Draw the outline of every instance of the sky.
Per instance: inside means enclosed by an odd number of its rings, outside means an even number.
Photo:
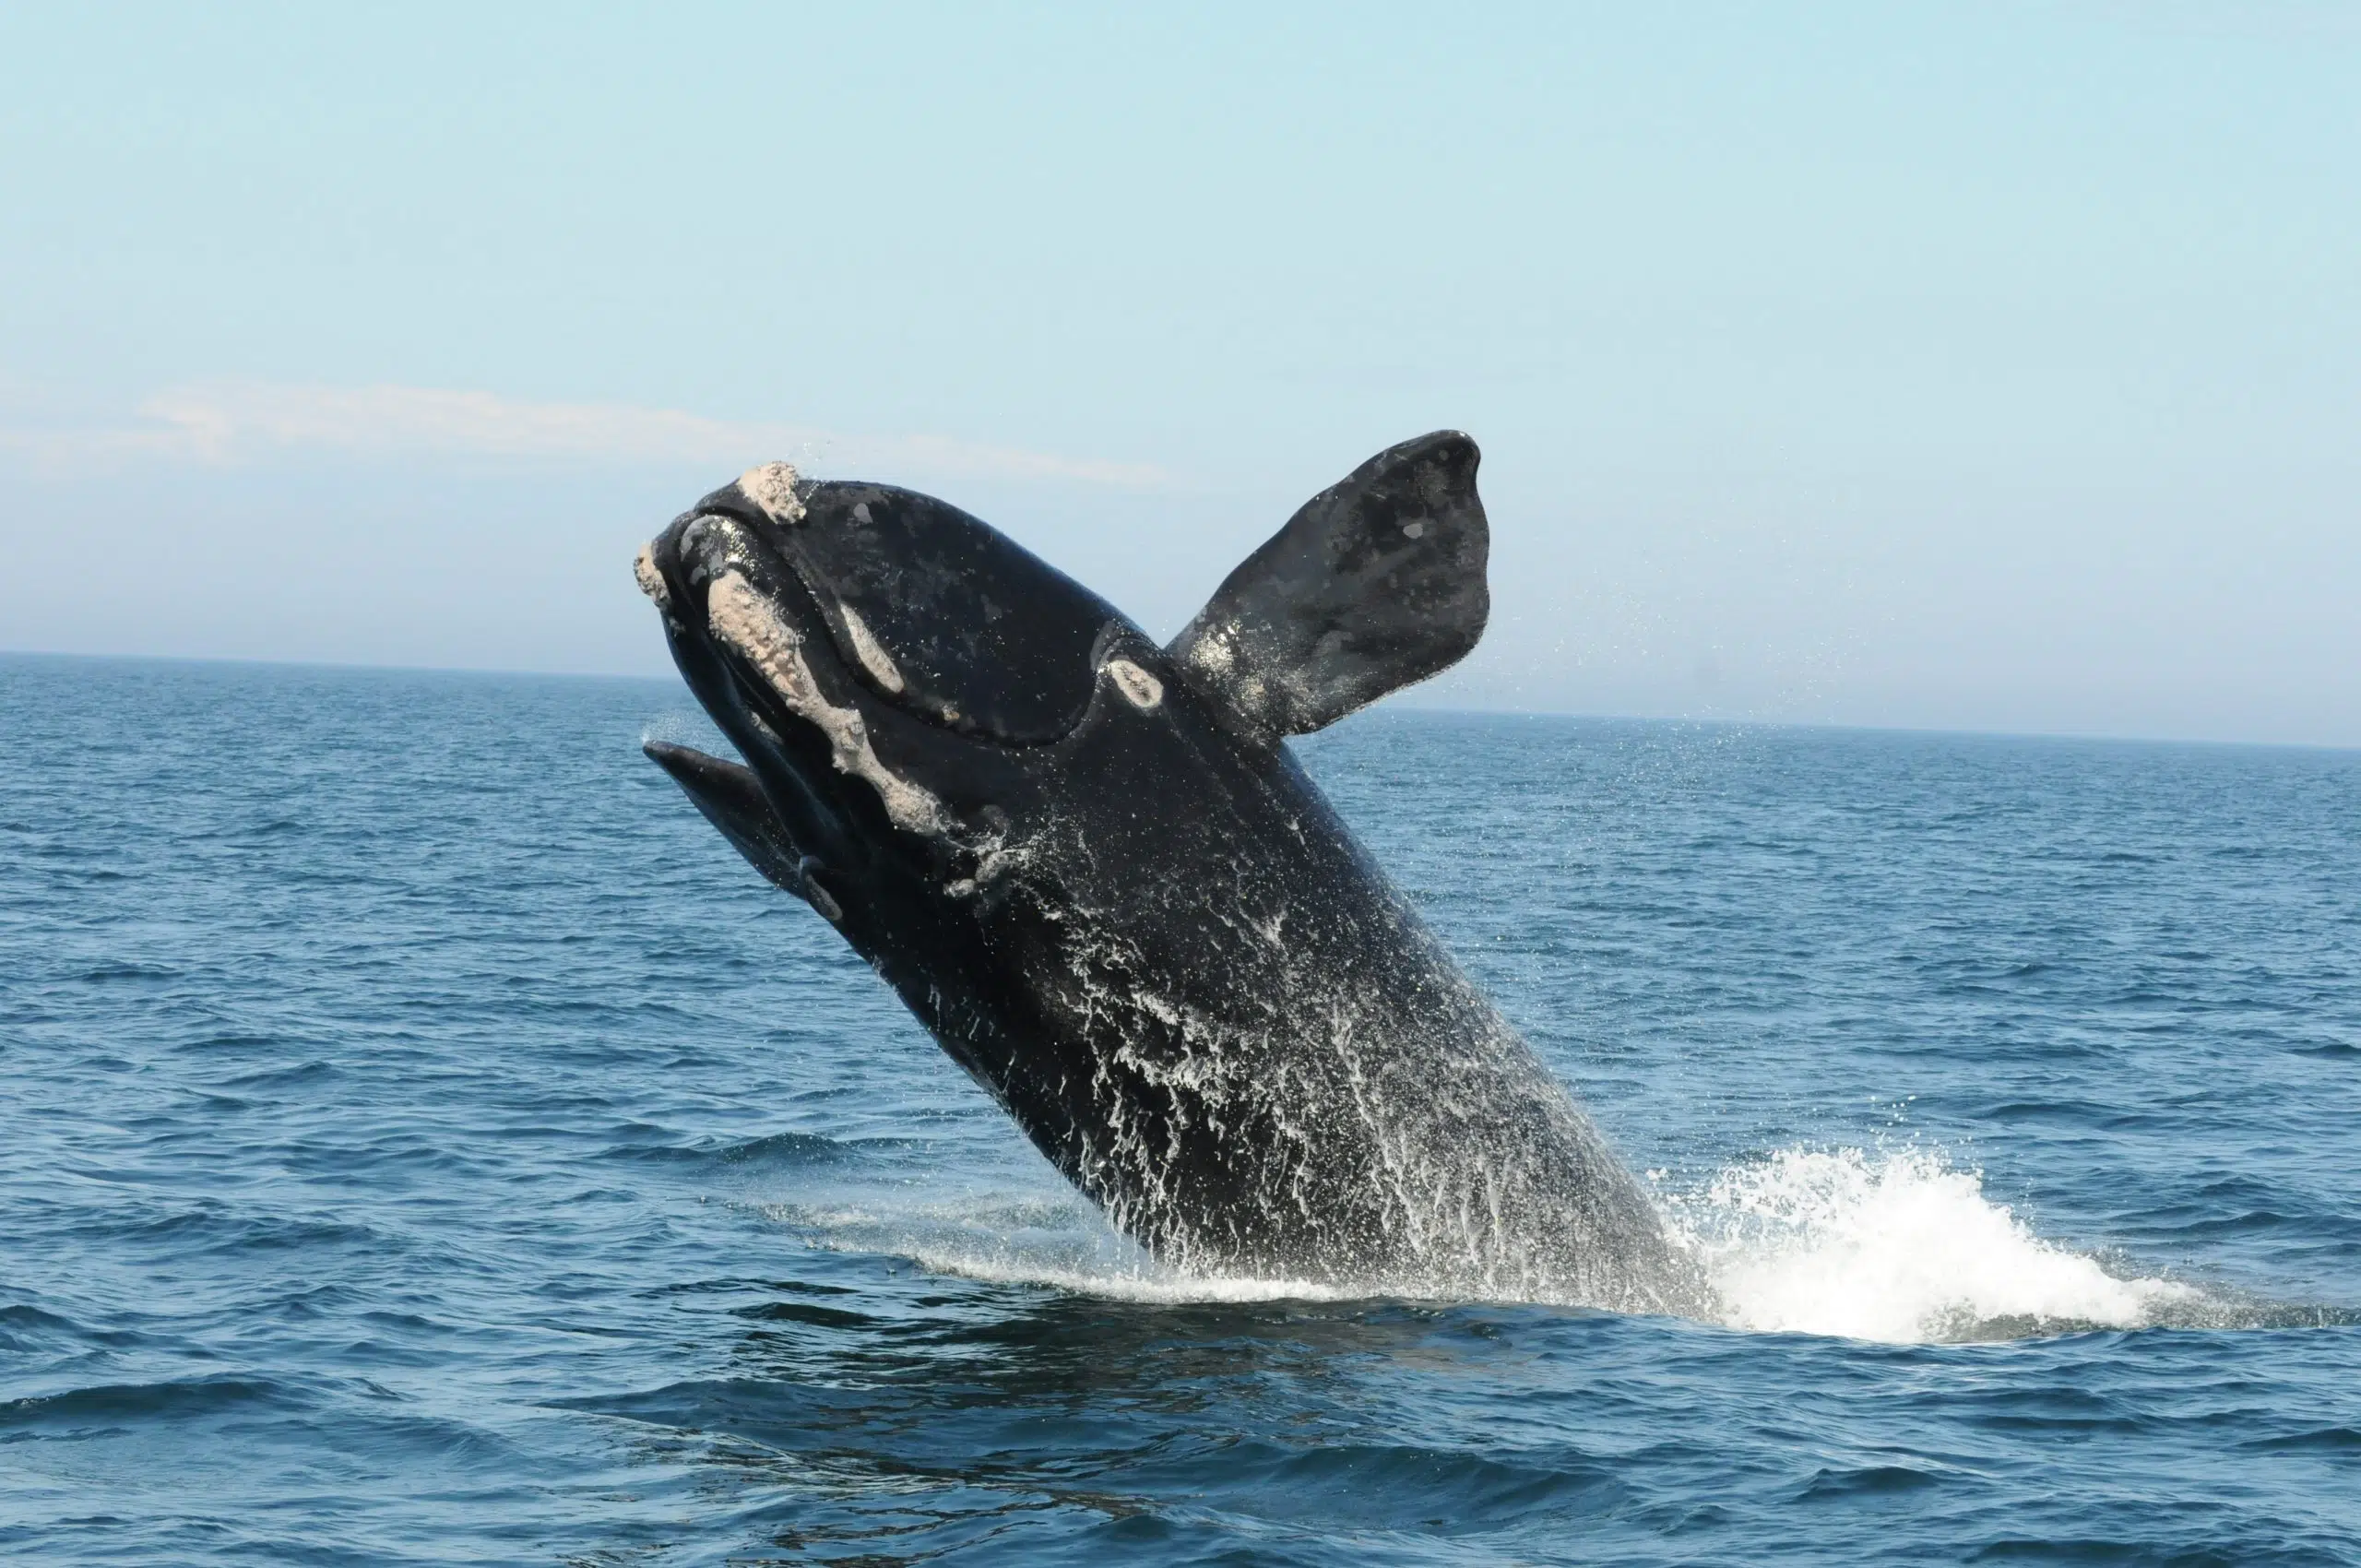
[[[991,521],[1167,636],[1302,501],[1386,444],[1451,425],[1482,444],[1496,612],[1483,647],[1410,701],[1576,713],[2361,745],[2361,8],[2294,0],[1410,7],[647,6],[61,6],[0,4],[0,649],[661,674],[666,655],[628,568],[635,548],[695,496],[761,459],[928,489]]]

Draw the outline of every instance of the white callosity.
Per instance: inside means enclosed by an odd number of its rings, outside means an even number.
[[[671,608],[669,591],[655,563],[652,543],[642,546],[634,562],[635,576],[641,591],[661,610],[669,612]]]
[[[707,592],[707,621],[713,636],[752,664],[791,711],[821,731],[830,743],[834,766],[841,772],[862,779],[875,789],[895,826],[910,832],[939,836],[948,830],[949,817],[934,795],[891,771],[877,758],[858,707],[831,704],[823,694],[805,658],[801,636],[781,619],[775,608],[741,573],[731,568],[716,576]]]
[[[775,523],[790,526],[801,522],[806,513],[800,493],[801,478],[796,469],[785,461],[774,461],[747,470],[736,481],[741,491]]]
[[[888,693],[900,694],[905,690],[905,682],[896,663],[877,641],[861,617],[849,604],[839,604],[838,609],[857,657],[873,679]]]
[[[1117,658],[1109,660],[1104,668],[1120,693],[1135,707],[1143,711],[1153,711],[1163,700],[1162,682],[1131,659]]]

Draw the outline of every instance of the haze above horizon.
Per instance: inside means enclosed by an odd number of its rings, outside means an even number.
[[[1182,18],[1032,9],[684,7],[634,18],[539,7],[249,8],[229,18],[65,6],[0,13],[0,649],[647,674],[668,665],[627,564],[636,544],[694,496],[759,459],[919,485],[985,517],[1167,635],[1304,498],[1395,439],[1457,425],[1483,443],[1497,612],[1484,647],[1415,701],[1601,714],[2361,745],[2361,14],[2341,5],[2058,3],[1500,9],[1447,22],[1409,8],[1211,8]]]

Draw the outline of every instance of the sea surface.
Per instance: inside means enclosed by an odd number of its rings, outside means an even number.
[[[1727,1300],[1717,1322],[1634,1318],[1520,1301],[1344,1300],[1300,1284],[1171,1277],[1111,1235],[813,914],[759,882],[636,750],[642,734],[700,732],[671,683],[0,658],[0,1560],[67,1563],[2361,1563],[2361,754],[1378,711],[1300,746],[1343,814],[1650,1182]]]

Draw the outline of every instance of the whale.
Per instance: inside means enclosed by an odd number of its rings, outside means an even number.
[[[1118,609],[984,522],[935,497],[889,485],[808,478],[785,462],[758,466],[696,502],[640,552],[634,565],[684,681],[742,761],[652,739],[644,748],[747,862],[835,928],[1053,1166],[1157,1264],[1188,1274],[1289,1280],[1410,1296],[1560,1301],[1620,1312],[1693,1312],[1703,1288],[1688,1253],[1583,1108],[1469,979],[1306,775],[1288,743],[1451,666],[1477,645],[1489,613],[1489,534],[1473,439],[1447,430],[1390,446],[1317,494],[1232,571],[1180,636],[1161,646]]]

